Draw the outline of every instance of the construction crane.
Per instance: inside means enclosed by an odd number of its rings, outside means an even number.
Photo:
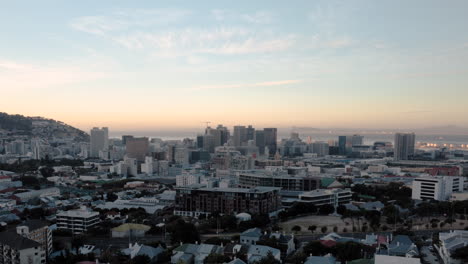
[[[211,122],[209,121],[204,121],[203,123],[207,124],[206,125],[207,128]]]

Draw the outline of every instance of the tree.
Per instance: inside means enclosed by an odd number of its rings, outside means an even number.
[[[186,223],[184,220],[180,219],[173,224],[172,222],[168,227],[167,229],[171,234],[171,239],[172,243],[177,243],[181,242],[186,243],[195,243],[195,242],[200,240],[200,237],[196,227],[191,223]]]
[[[321,256],[331,252],[330,251],[329,248],[325,247],[320,241],[311,241],[306,245],[304,246],[303,251],[306,255],[307,255]]]
[[[47,178],[53,176],[54,170],[52,167],[48,166],[43,166],[45,167],[42,167],[39,171],[44,178]]]
[[[77,250],[85,244],[85,237],[83,236],[76,236],[72,238],[71,243],[72,248],[76,249],[77,253],[79,251]]]
[[[206,264],[213,264],[229,262],[230,260],[230,258],[222,254],[211,253],[204,259],[203,263]]]
[[[464,263],[468,263],[468,246],[467,246],[456,249],[451,256],[456,259],[458,259],[462,261]]]
[[[363,258],[366,254],[369,255],[373,254],[375,250],[371,247],[359,243],[353,242],[347,242],[345,243],[339,243],[335,246],[334,246],[332,250],[335,257],[343,263],[346,262],[358,259]]]
[[[295,232],[300,232],[301,231],[301,227],[297,225],[293,226],[291,230]]]
[[[322,234],[323,233],[326,233],[328,229],[326,226],[323,226],[321,229]]]
[[[324,205],[319,208],[319,213],[323,215],[328,215],[334,212],[334,207],[332,205],[328,204],[326,205]]]
[[[118,199],[118,196],[112,192],[108,192],[110,193],[107,193],[106,198],[107,201],[112,202],[113,202]]]
[[[310,230],[313,234],[314,232],[317,228],[317,226],[315,225],[311,225],[313,226],[309,226],[308,228],[309,232]]]
[[[147,255],[137,255],[139,256],[135,256],[130,262],[130,264],[148,264],[152,261],[151,260]]]
[[[277,260],[273,255],[271,252],[268,252],[267,256],[264,257],[258,261],[255,262],[255,264],[281,264],[281,261]]]

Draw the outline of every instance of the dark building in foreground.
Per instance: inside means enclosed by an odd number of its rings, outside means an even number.
[[[194,185],[177,189],[176,202],[174,213],[176,215],[197,217],[201,215],[209,215],[214,213],[227,214],[235,214],[243,212],[247,212],[253,214],[265,214],[274,215],[280,209],[281,203],[279,192],[281,188],[269,187],[258,187],[250,189],[234,188],[207,188],[203,186]]]

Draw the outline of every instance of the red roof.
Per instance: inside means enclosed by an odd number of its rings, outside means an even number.
[[[377,240],[379,244],[384,244],[388,243],[387,238],[386,236],[379,235]]]
[[[0,175],[0,180],[3,179],[11,179],[11,177],[6,175]]]
[[[0,190],[0,193],[5,193],[12,192],[16,191],[16,188],[12,187],[6,189]]]
[[[320,243],[326,247],[329,248],[334,247],[337,243],[336,241],[330,240],[321,240]]]

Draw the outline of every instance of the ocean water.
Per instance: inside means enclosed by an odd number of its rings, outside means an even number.
[[[394,133],[386,132],[379,133],[339,132],[325,132],[321,131],[319,132],[310,132],[300,133],[300,138],[306,141],[309,136],[312,141],[319,141],[338,140],[338,136],[343,135],[349,135],[358,134],[364,136],[364,144],[372,144],[377,141],[394,142]],[[117,137],[119,138],[123,135],[145,136],[151,138],[159,138],[163,140],[181,140],[185,138],[196,138],[196,136],[203,133],[203,131],[198,132],[186,131],[140,131],[114,132],[110,131],[110,137]],[[464,145],[468,144],[468,135],[435,134],[416,134],[416,141],[426,143]],[[289,138],[291,130],[279,130],[278,135],[278,140]]]

